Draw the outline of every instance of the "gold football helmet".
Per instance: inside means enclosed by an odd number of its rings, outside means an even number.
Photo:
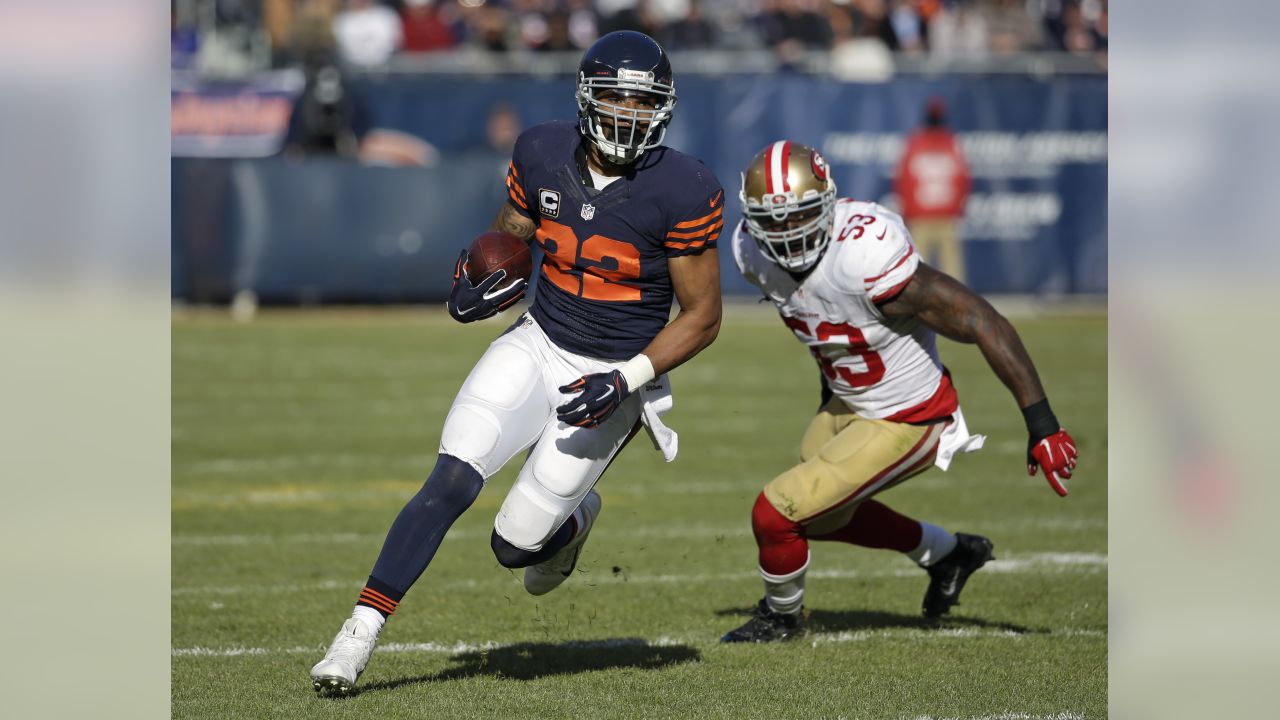
[[[740,200],[748,232],[774,262],[790,272],[802,272],[812,267],[821,257],[829,240],[837,191],[826,161],[815,149],[788,141],[777,141],[758,153],[742,176]]]

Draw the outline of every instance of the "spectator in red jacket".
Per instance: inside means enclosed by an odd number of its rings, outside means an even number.
[[[941,98],[930,98],[926,109],[925,126],[910,135],[896,176],[895,189],[900,199],[903,217],[917,248],[927,263],[964,282],[964,260],[960,244],[959,229],[971,183],[968,167],[955,136],[946,125],[946,108]]]

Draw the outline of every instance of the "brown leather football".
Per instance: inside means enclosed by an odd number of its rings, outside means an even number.
[[[500,269],[506,270],[507,276],[505,282],[517,277],[529,279],[532,273],[532,255],[528,244],[514,235],[499,231],[490,231],[479,236],[470,244],[467,274],[473,284],[478,284],[494,272]]]

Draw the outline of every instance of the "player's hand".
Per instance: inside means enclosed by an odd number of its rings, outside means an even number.
[[[626,381],[621,372],[614,370],[610,372],[585,375],[572,383],[559,388],[561,393],[578,393],[575,397],[555,409],[559,419],[567,424],[587,428],[594,427],[604,422],[617,408],[630,392]]]
[[[1042,438],[1030,437],[1027,456],[1028,466],[1028,474],[1034,476],[1038,467],[1043,470],[1046,480],[1058,495],[1065,497],[1069,493],[1062,480],[1070,479],[1077,464],[1078,452],[1074,441],[1065,429],[1059,428],[1056,432]]]
[[[455,266],[452,289],[447,304],[450,315],[459,322],[467,323],[491,317],[517,302],[524,295],[528,282],[523,278],[518,278],[509,284],[501,285],[506,278],[506,270],[497,270],[478,285],[472,285],[465,268],[468,258],[468,251],[463,249]]]

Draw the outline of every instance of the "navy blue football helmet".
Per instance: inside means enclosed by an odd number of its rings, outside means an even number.
[[[660,145],[676,104],[676,97],[670,61],[661,46],[645,34],[632,31],[617,31],[601,37],[586,51],[580,64],[576,96],[579,109],[580,130],[602,153],[608,161],[622,165],[631,164],[645,152]]]

